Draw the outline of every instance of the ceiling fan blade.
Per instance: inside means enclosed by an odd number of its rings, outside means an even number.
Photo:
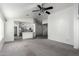
[[[36,12],[41,10],[34,10],[31,12]]]
[[[36,5],[41,9],[42,7],[40,5]]]
[[[50,12],[46,11],[47,14],[50,14]]]
[[[46,10],[53,9],[52,5],[51,7],[45,8],[44,9]]]

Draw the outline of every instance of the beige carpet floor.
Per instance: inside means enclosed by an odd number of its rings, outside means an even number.
[[[78,56],[79,54],[79,50],[74,49],[71,45],[66,44],[54,41],[47,39],[27,39],[29,40],[25,39],[27,40],[22,40],[11,42],[9,42],[5,43],[0,53],[1,56]]]

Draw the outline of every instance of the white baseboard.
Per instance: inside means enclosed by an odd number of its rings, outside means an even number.
[[[68,44],[73,46],[73,44],[67,42],[61,41],[57,39],[49,37],[48,38],[48,39],[52,40],[63,43]]]

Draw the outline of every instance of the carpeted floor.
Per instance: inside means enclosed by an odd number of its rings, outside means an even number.
[[[78,56],[79,54],[79,50],[76,50],[70,45],[65,44],[50,40],[46,39],[29,39],[27,40],[22,40],[11,42],[5,43],[1,52],[0,53],[1,56]]]

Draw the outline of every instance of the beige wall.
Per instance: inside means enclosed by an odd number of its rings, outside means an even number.
[[[1,13],[0,14],[0,50],[1,50],[4,43],[4,38],[5,40],[4,36],[5,38],[4,30],[5,32],[4,28],[5,24],[5,21]]]
[[[48,37],[50,40],[54,40],[60,42],[72,45],[74,45],[74,35],[73,37],[74,33],[74,30],[73,32],[74,25],[73,27],[74,23],[74,8],[72,5],[71,7],[65,8],[60,11],[56,12],[52,12],[54,13],[50,15],[48,19]]]

